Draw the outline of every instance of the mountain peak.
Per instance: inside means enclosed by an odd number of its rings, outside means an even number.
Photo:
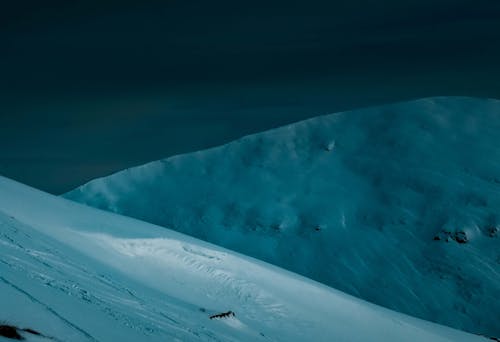
[[[500,304],[496,299],[500,294],[500,241],[494,233],[500,226],[500,146],[497,142],[500,131],[500,101],[458,97],[437,97],[321,116],[237,140],[221,147],[168,158],[95,180],[65,195],[70,199],[167,227],[272,263],[380,305],[419,317],[469,331],[500,335],[494,312],[500,312]]]

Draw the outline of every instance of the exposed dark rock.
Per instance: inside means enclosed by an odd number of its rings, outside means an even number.
[[[231,311],[229,311],[227,312],[221,313],[213,315],[208,318],[212,319],[216,319],[223,318],[234,317],[235,315],[235,313]]]
[[[24,328],[26,329],[20,329],[23,331],[34,335],[41,336],[43,335],[39,332],[35,330],[28,328]]]
[[[24,338],[18,333],[18,329],[16,327],[8,325],[0,325],[0,336],[1,336],[12,339],[18,340],[22,340]]]
[[[24,340],[24,337],[19,334],[20,331],[28,333],[33,335],[46,337],[48,337],[35,330],[30,328],[19,328],[14,326],[8,325],[0,325],[0,336],[12,339],[19,340]]]
[[[499,229],[497,227],[493,226],[494,227],[489,227],[488,230],[488,236],[492,238],[497,236],[498,234]]]
[[[467,243],[468,241],[466,233],[460,231],[455,233],[452,238],[457,242],[461,244]]]
[[[433,240],[436,241],[444,240],[446,242],[450,242],[448,241],[453,240],[460,244],[464,244],[468,242],[468,238],[465,232],[461,231],[452,232],[450,231],[443,230],[434,236]]]

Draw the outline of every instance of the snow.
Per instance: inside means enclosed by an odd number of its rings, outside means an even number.
[[[0,286],[1,320],[10,325],[38,330],[44,337],[22,333],[27,341],[303,341],[481,341],[486,339],[385,309],[271,265],[161,227],[88,207],[38,191],[0,176]],[[234,311],[236,316],[211,320],[209,316],[229,311]]]
[[[500,101],[469,98],[442,97],[426,99],[323,116],[244,138],[220,147],[154,162],[93,181],[65,195],[69,199],[163,226],[277,265],[374,303],[421,318],[471,332],[500,336],[500,209]]]

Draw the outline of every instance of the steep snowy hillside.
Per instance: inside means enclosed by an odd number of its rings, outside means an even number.
[[[0,322],[40,332],[43,337],[20,331],[30,341],[192,341],[417,341],[483,341],[487,339],[417,319],[379,307],[267,264],[157,226],[89,208],[49,195],[0,177]]]
[[[425,319],[469,331],[500,335],[500,162],[500,101],[465,98],[434,98],[323,116],[241,139],[219,148],[170,158],[127,170],[89,183],[67,194],[67,198],[164,226],[275,264],[372,302]]]

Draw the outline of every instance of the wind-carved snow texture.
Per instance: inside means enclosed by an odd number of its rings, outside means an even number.
[[[466,98],[433,98],[324,116],[241,139],[224,146],[154,162],[93,181],[65,195],[69,199],[164,226],[272,263],[377,304],[422,318],[468,331],[500,336],[500,236],[500,101]]]
[[[158,226],[94,209],[41,192],[0,177],[0,318],[2,324],[31,329],[43,335],[37,336],[21,330],[17,331],[28,341],[258,341],[483,341],[487,339],[397,313],[350,296],[308,279],[259,261]],[[9,341],[1,336],[0,341]]]

